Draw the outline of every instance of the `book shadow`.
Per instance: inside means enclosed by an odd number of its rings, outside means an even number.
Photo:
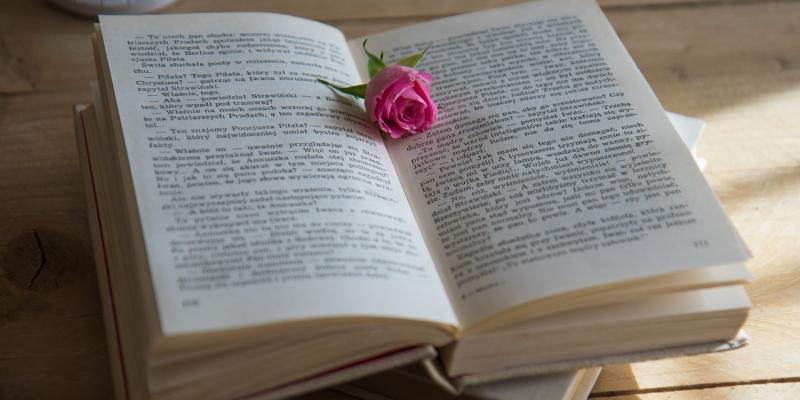
[[[609,399],[620,400],[621,397],[625,400],[639,400],[641,391],[640,387],[637,382],[635,373],[630,364],[619,364],[604,367],[595,384],[589,396],[590,399]]]

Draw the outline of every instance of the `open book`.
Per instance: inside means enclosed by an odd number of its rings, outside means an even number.
[[[94,39],[100,86],[97,133],[86,132],[92,148],[92,181],[101,183],[97,198],[117,316],[128,328],[119,331],[121,345],[131,350],[125,361],[128,387],[134,398],[230,398],[272,392],[311,378],[426,344],[438,347],[445,379],[506,376],[509,370],[542,372],[573,361],[731,340],[745,319],[750,304],[740,284],[750,278],[744,263],[749,254],[647,84],[594,2],[546,0],[439,20],[369,37],[371,48],[384,49],[388,60],[432,46],[419,68],[433,73],[432,93],[440,108],[440,119],[431,131],[398,141],[385,141],[365,117],[363,105],[316,82],[317,77],[346,86],[365,81],[359,38],[349,42],[333,27],[294,17],[262,13],[102,17]]]
[[[435,379],[442,375],[437,371],[432,373],[425,367],[436,354],[435,349],[424,347],[396,353],[360,363],[354,368],[347,368],[300,381],[293,385],[284,386],[282,390],[271,391],[259,398],[280,398],[338,384],[330,389],[360,399],[393,399],[456,398],[490,400],[524,399],[529,400],[585,400],[600,372],[600,367],[584,368],[580,367],[625,362],[632,362],[669,356],[728,350],[746,344],[743,339],[729,343],[707,343],[702,346],[687,346],[669,349],[669,353],[626,353],[622,357],[581,359],[551,369],[561,371],[533,376],[527,371],[519,369],[508,370],[514,377],[497,381],[498,377],[478,377],[488,383],[469,385],[460,397],[464,385],[460,380],[453,382]],[[99,206],[104,203],[97,195],[106,189],[102,182],[93,181],[94,173],[91,167],[91,154],[97,152],[97,139],[99,134],[94,106],[76,106],[76,136],[81,162],[85,175],[91,226],[95,244],[96,261],[107,328],[110,358],[118,399],[128,398],[124,352],[120,342],[120,334],[128,328],[116,314],[109,272],[113,267],[108,262],[112,253],[103,239]],[[666,114],[686,145],[693,149],[706,125],[703,121],[672,113]],[[98,86],[92,85],[95,102],[99,103]],[[308,400],[331,394],[315,393]],[[350,383],[342,383],[357,379]]]

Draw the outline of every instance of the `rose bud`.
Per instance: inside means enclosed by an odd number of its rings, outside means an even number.
[[[396,139],[408,134],[412,135],[426,130],[436,121],[437,109],[430,96],[430,84],[433,76],[426,72],[421,72],[409,67],[398,65],[389,65],[372,78],[367,87],[365,97],[365,103],[368,116],[377,124],[381,130]]]

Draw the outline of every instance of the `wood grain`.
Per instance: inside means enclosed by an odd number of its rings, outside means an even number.
[[[326,0],[307,0],[303,1],[287,0],[228,0],[223,3],[215,0],[196,0],[191,2],[185,1],[179,2],[163,11],[170,12],[218,11],[265,11],[296,15],[323,21],[332,22],[348,20],[361,21],[373,19],[400,18],[423,18],[427,19],[497,7],[518,3],[525,0],[444,0],[437,1],[421,0],[387,1],[361,0],[348,0],[346,6],[341,2]],[[687,5],[708,3],[708,0],[597,0],[601,7],[610,8],[633,6],[637,7],[671,5]]]
[[[746,327],[753,339],[752,346],[736,352],[610,367],[601,376],[593,395],[618,400],[648,400],[706,398],[797,398],[800,391],[800,248],[795,243],[800,234],[800,44],[800,1],[759,1],[601,0],[610,20],[667,109],[705,119],[709,126],[697,152],[709,161],[708,179],[756,257],[749,263],[756,281],[748,288],[755,306]],[[111,391],[102,323],[70,116],[70,105],[88,100],[87,82],[94,76],[90,43],[91,21],[59,12],[41,1],[12,0],[0,3],[0,399],[109,399]],[[183,0],[167,11],[255,10],[281,12],[319,19],[337,26],[349,36],[359,36],[446,15],[511,3],[516,0],[370,1],[337,2],[326,0],[237,0],[226,2]],[[332,398],[332,392],[316,394],[316,398]]]
[[[590,398],[595,399],[618,400],[688,400],[693,399],[716,400],[741,400],[764,399],[795,399],[800,398],[800,383],[790,382],[792,383],[748,384],[741,385],[699,389],[679,390],[662,392],[642,393],[617,396],[601,397],[594,393]]]

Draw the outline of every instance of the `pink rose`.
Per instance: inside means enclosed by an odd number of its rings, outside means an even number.
[[[415,134],[426,130],[436,121],[437,109],[430,97],[430,84],[433,77],[428,73],[418,71],[412,68],[399,65],[389,65],[372,78],[367,87],[365,97],[365,101],[367,113],[372,120],[377,123],[380,129],[396,139],[408,134]]]

